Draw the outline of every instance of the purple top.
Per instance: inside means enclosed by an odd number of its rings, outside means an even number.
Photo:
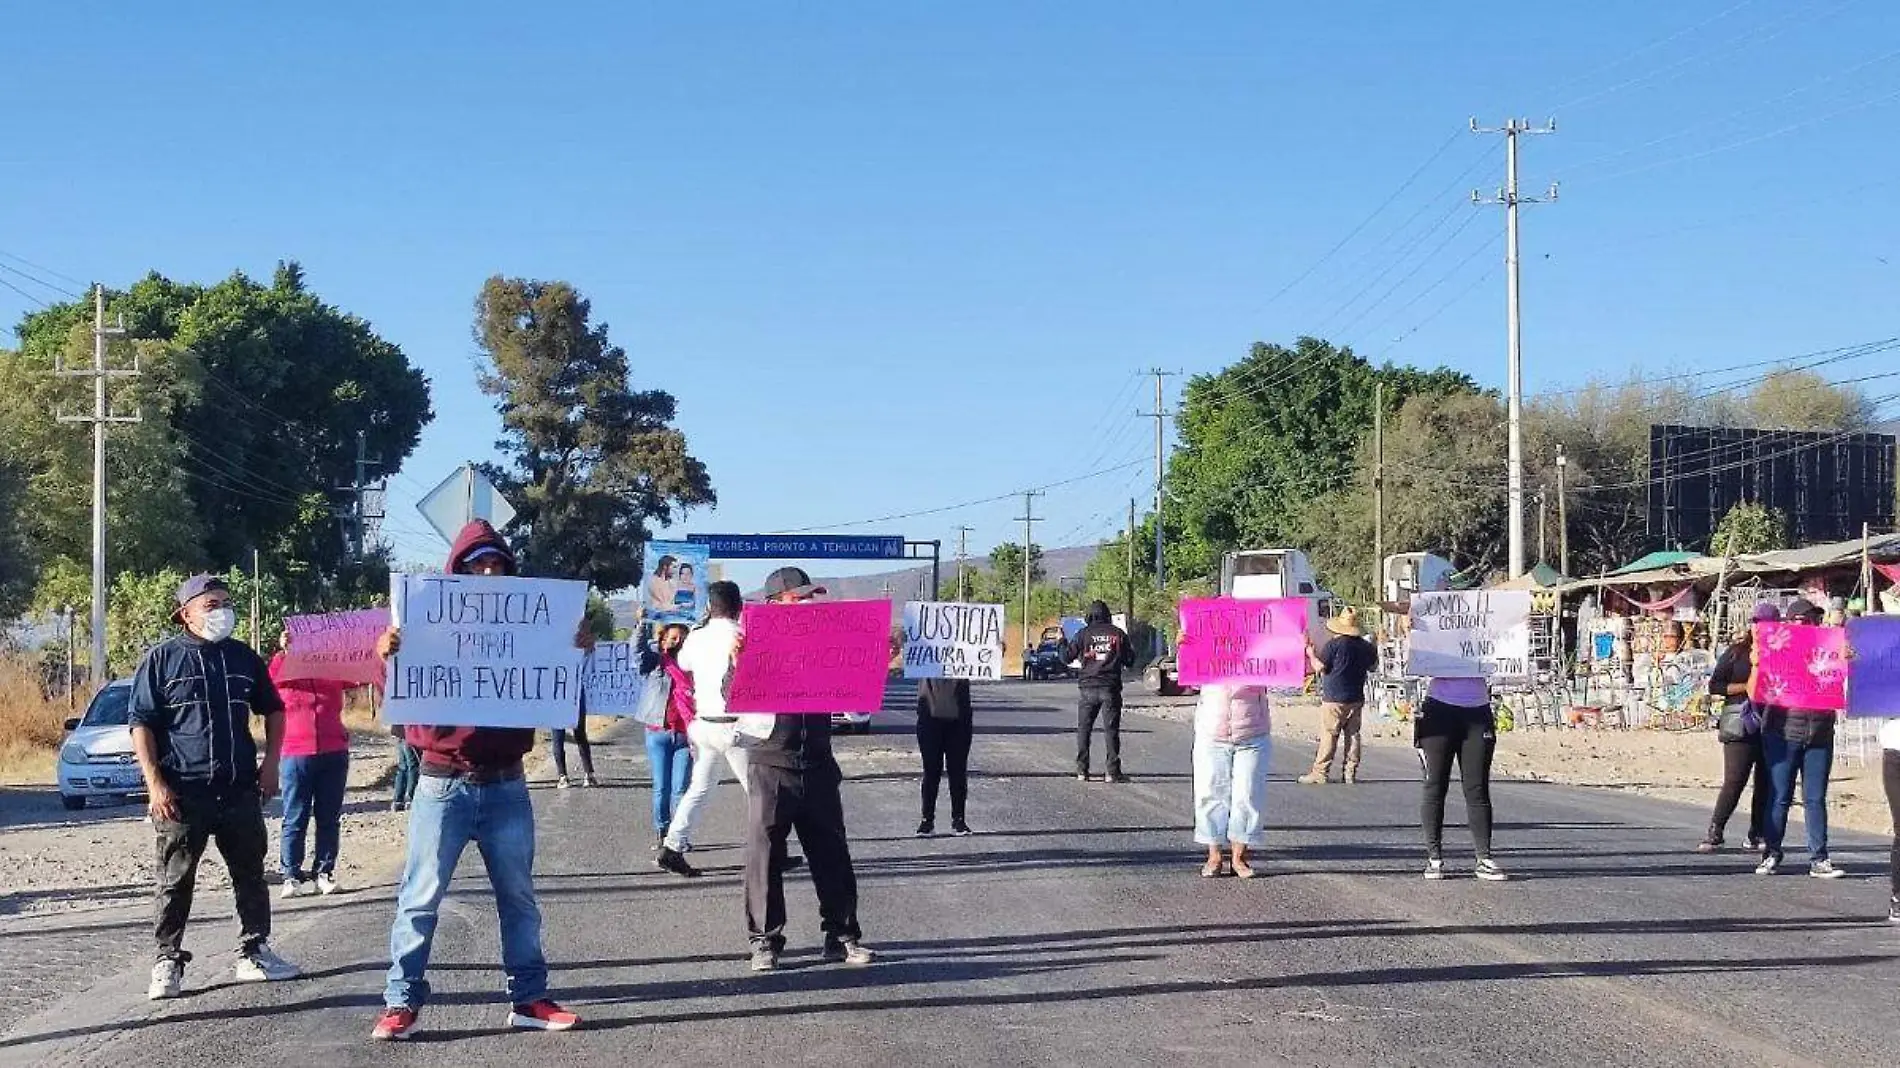
[[[1463,707],[1486,707],[1491,703],[1487,681],[1482,678],[1452,678],[1440,677],[1432,679],[1428,686],[1427,697],[1445,704]]]

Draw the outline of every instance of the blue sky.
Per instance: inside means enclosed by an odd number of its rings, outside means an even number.
[[[318,293],[369,320],[433,378],[438,419],[392,487],[392,533],[403,556],[437,557],[413,500],[465,459],[488,457],[497,423],[473,384],[472,299],[489,273],[572,280],[631,354],[638,386],[672,389],[693,448],[709,465],[723,502],[679,531],[828,529],[952,539],[968,523],[974,547],[1020,536],[1020,498],[883,524],[838,525],[998,495],[1144,459],[1152,448],[1143,368],[1212,371],[1264,340],[1316,333],[1395,360],[1452,366],[1503,385],[1502,212],[1457,203],[1502,177],[1500,139],[1459,133],[1469,118],[1556,117],[1561,132],[1524,143],[1526,191],[1563,180],[1559,203],[1525,210],[1525,377],[1533,390],[1642,367],[1722,366],[1893,336],[1900,115],[1900,17],[1882,0],[1599,0],[1498,8],[1495,4],[1041,3],[384,4],[348,0],[281,12],[253,4],[43,4],[9,13],[11,100],[0,158],[0,250],[76,278],[124,285],[147,269],[201,281],[299,259]],[[1044,542],[1078,543],[1107,535],[1152,476],[1139,465],[1063,486],[1038,501]],[[28,301],[0,286],[0,321],[15,322]],[[1321,257],[1392,198],[1335,256]],[[0,279],[52,299],[18,272]]]

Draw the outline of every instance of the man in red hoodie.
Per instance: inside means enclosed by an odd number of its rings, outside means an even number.
[[[387,976],[385,1007],[371,1034],[377,1040],[404,1040],[415,1026],[431,987],[425,976],[440,906],[463,850],[471,841],[478,846],[495,896],[506,985],[512,1008],[507,1021],[514,1028],[562,1031],[578,1026],[580,1019],[547,997],[547,967],[541,944],[541,916],[533,886],[534,818],[521,761],[535,743],[533,729],[410,725],[405,739],[421,753],[420,781],[411,804],[406,859],[390,941],[392,964]],[[446,570],[453,574],[514,576],[517,563],[505,540],[484,520],[467,523],[453,545]],[[393,629],[383,636],[378,651],[385,659],[400,650],[400,633]],[[592,646],[590,637],[578,633],[577,646]]]

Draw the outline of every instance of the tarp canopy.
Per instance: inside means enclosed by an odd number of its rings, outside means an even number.
[[[1630,574],[1659,570],[1702,558],[1700,554],[1678,550],[1664,550],[1649,553],[1623,566],[1608,572],[1605,577],[1618,577]]]
[[[1566,582],[1564,590],[1594,589],[1605,586],[1644,586],[1691,582],[1711,585],[1726,568],[1731,584],[1741,575],[1796,575],[1858,565],[1863,551],[1863,541],[1854,540],[1790,549],[1738,555],[1728,559],[1672,551],[1652,553],[1600,577]],[[1900,533],[1873,536],[1864,544],[1868,557],[1876,563],[1900,562]]]
[[[1541,590],[1563,586],[1568,581],[1556,569],[1545,563],[1540,562],[1531,569],[1518,577],[1493,584],[1490,588],[1494,590]]]

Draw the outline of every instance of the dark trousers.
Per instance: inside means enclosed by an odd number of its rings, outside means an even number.
[[[594,776],[594,769],[591,757],[591,746],[586,730],[585,718],[583,717],[571,732],[558,729],[552,730],[552,756],[557,776],[567,777],[567,765],[565,753],[565,742],[570,733],[578,750],[581,770],[584,776]]]
[[[1765,834],[1765,817],[1773,794],[1760,735],[1739,741],[1722,743],[1724,758],[1724,779],[1716,801],[1708,838],[1709,842],[1720,843],[1724,840],[1726,827],[1738,805],[1743,790],[1752,786],[1750,801],[1748,839],[1759,842]]]
[[[340,825],[348,778],[349,754],[344,751],[304,756],[281,757],[280,768],[283,796],[280,867],[285,877],[301,880],[321,874],[334,874],[340,842]],[[306,834],[313,819],[315,824],[315,847],[310,868],[304,868]]]
[[[259,794],[253,789],[219,793],[203,788],[174,788],[180,820],[154,820],[156,836],[156,875],[155,934],[157,959],[187,961],[191,958],[181,947],[191,909],[198,867],[208,842],[215,841],[232,881],[241,934],[238,951],[248,953],[268,940],[271,927],[270,899],[263,869],[268,840]]]
[[[857,888],[848,844],[839,788],[843,777],[835,764],[801,770],[762,764],[754,757],[747,769],[749,821],[743,853],[746,922],[752,946],[781,951],[785,943],[786,910],[782,866],[788,835],[795,831],[802,846],[819,904],[821,924],[827,944],[861,937],[857,917]]]
[[[1120,726],[1122,707],[1122,693],[1119,687],[1101,686],[1083,686],[1079,690],[1076,769],[1078,774],[1088,774],[1090,769],[1092,732],[1099,718],[1103,728],[1106,768],[1110,775],[1122,773]]]
[[[1483,859],[1491,853],[1492,808],[1488,781],[1496,742],[1495,720],[1490,706],[1462,707],[1428,699],[1422,704],[1416,726],[1415,742],[1420,754],[1424,775],[1421,817],[1429,857],[1441,857],[1445,805],[1453,760],[1457,762],[1476,856]]]
[[[1900,750],[1883,750],[1883,784],[1895,830],[1890,859],[1891,896],[1900,902]]]
[[[963,719],[943,720],[920,714],[917,723],[917,740],[923,763],[922,798],[922,816],[928,820],[934,820],[941,780],[947,767],[952,820],[961,820],[965,817],[967,792],[967,761],[972,742],[973,722]]]

